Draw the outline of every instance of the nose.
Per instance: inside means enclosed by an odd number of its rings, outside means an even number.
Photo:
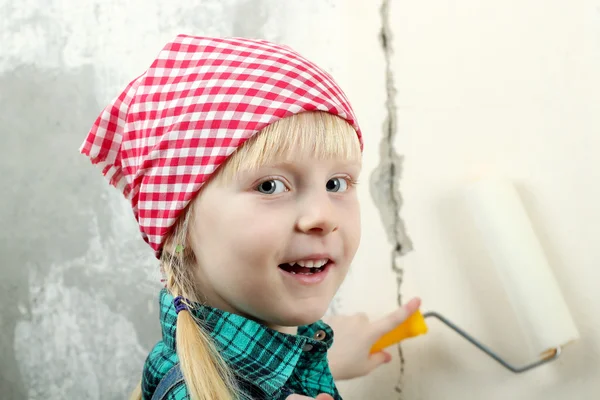
[[[297,221],[297,229],[304,233],[324,236],[338,229],[338,224],[335,209],[331,201],[327,194],[306,198],[301,207],[301,211]]]

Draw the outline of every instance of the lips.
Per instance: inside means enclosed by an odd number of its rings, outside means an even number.
[[[321,272],[330,264],[333,263],[333,259],[327,254],[312,254],[312,255],[289,261],[278,265],[281,269],[292,274],[300,274],[309,275]]]
[[[292,274],[299,274],[310,275],[318,273],[323,271],[332,261],[329,257],[312,257],[308,259],[297,260],[285,263],[278,265],[281,269]]]
[[[298,258],[288,258],[285,263],[280,264],[278,269],[282,275],[284,282],[293,290],[297,290],[301,287],[315,287],[325,282],[331,271],[336,266],[336,261],[329,253],[314,253],[310,255],[299,256]]]

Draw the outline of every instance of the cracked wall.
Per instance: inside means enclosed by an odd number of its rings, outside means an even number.
[[[400,187],[403,163],[403,157],[398,154],[395,145],[395,139],[398,132],[398,126],[396,100],[396,89],[394,80],[393,59],[393,34],[390,23],[390,0],[383,0],[380,11],[381,15],[381,25],[380,42],[385,61],[385,81],[386,97],[385,101],[386,115],[383,125],[382,136],[379,153],[380,159],[379,164],[371,174],[369,183],[371,195],[375,205],[378,209],[391,249],[390,261],[391,269],[395,275],[397,300],[398,305],[403,305],[402,292],[402,286],[404,270],[399,258],[413,250],[413,245],[406,231],[405,225],[401,216],[402,198]],[[397,392],[402,394],[403,384],[402,379],[404,375],[405,361],[401,343],[398,347],[399,359],[399,381],[396,387]]]

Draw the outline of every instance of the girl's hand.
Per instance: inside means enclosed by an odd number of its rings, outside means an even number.
[[[334,332],[334,341],[328,355],[330,369],[335,380],[350,379],[367,375],[380,365],[389,362],[392,358],[389,353],[383,351],[370,355],[370,349],[381,336],[395,328],[419,309],[421,302],[420,298],[414,298],[409,302],[390,314],[378,320],[370,322],[365,314],[357,314],[350,316],[335,316],[324,318],[324,322],[330,325]]]
[[[314,399],[306,396],[305,396],[294,394],[287,397],[286,400],[311,400]],[[317,396],[315,400],[333,400],[333,397],[327,394],[321,394]]]

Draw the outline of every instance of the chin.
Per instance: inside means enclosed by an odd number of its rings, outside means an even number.
[[[287,309],[284,313],[280,314],[282,318],[277,324],[281,326],[297,326],[308,325],[316,322],[322,318],[325,314],[327,310],[327,305],[321,306],[304,307],[301,309]]]

